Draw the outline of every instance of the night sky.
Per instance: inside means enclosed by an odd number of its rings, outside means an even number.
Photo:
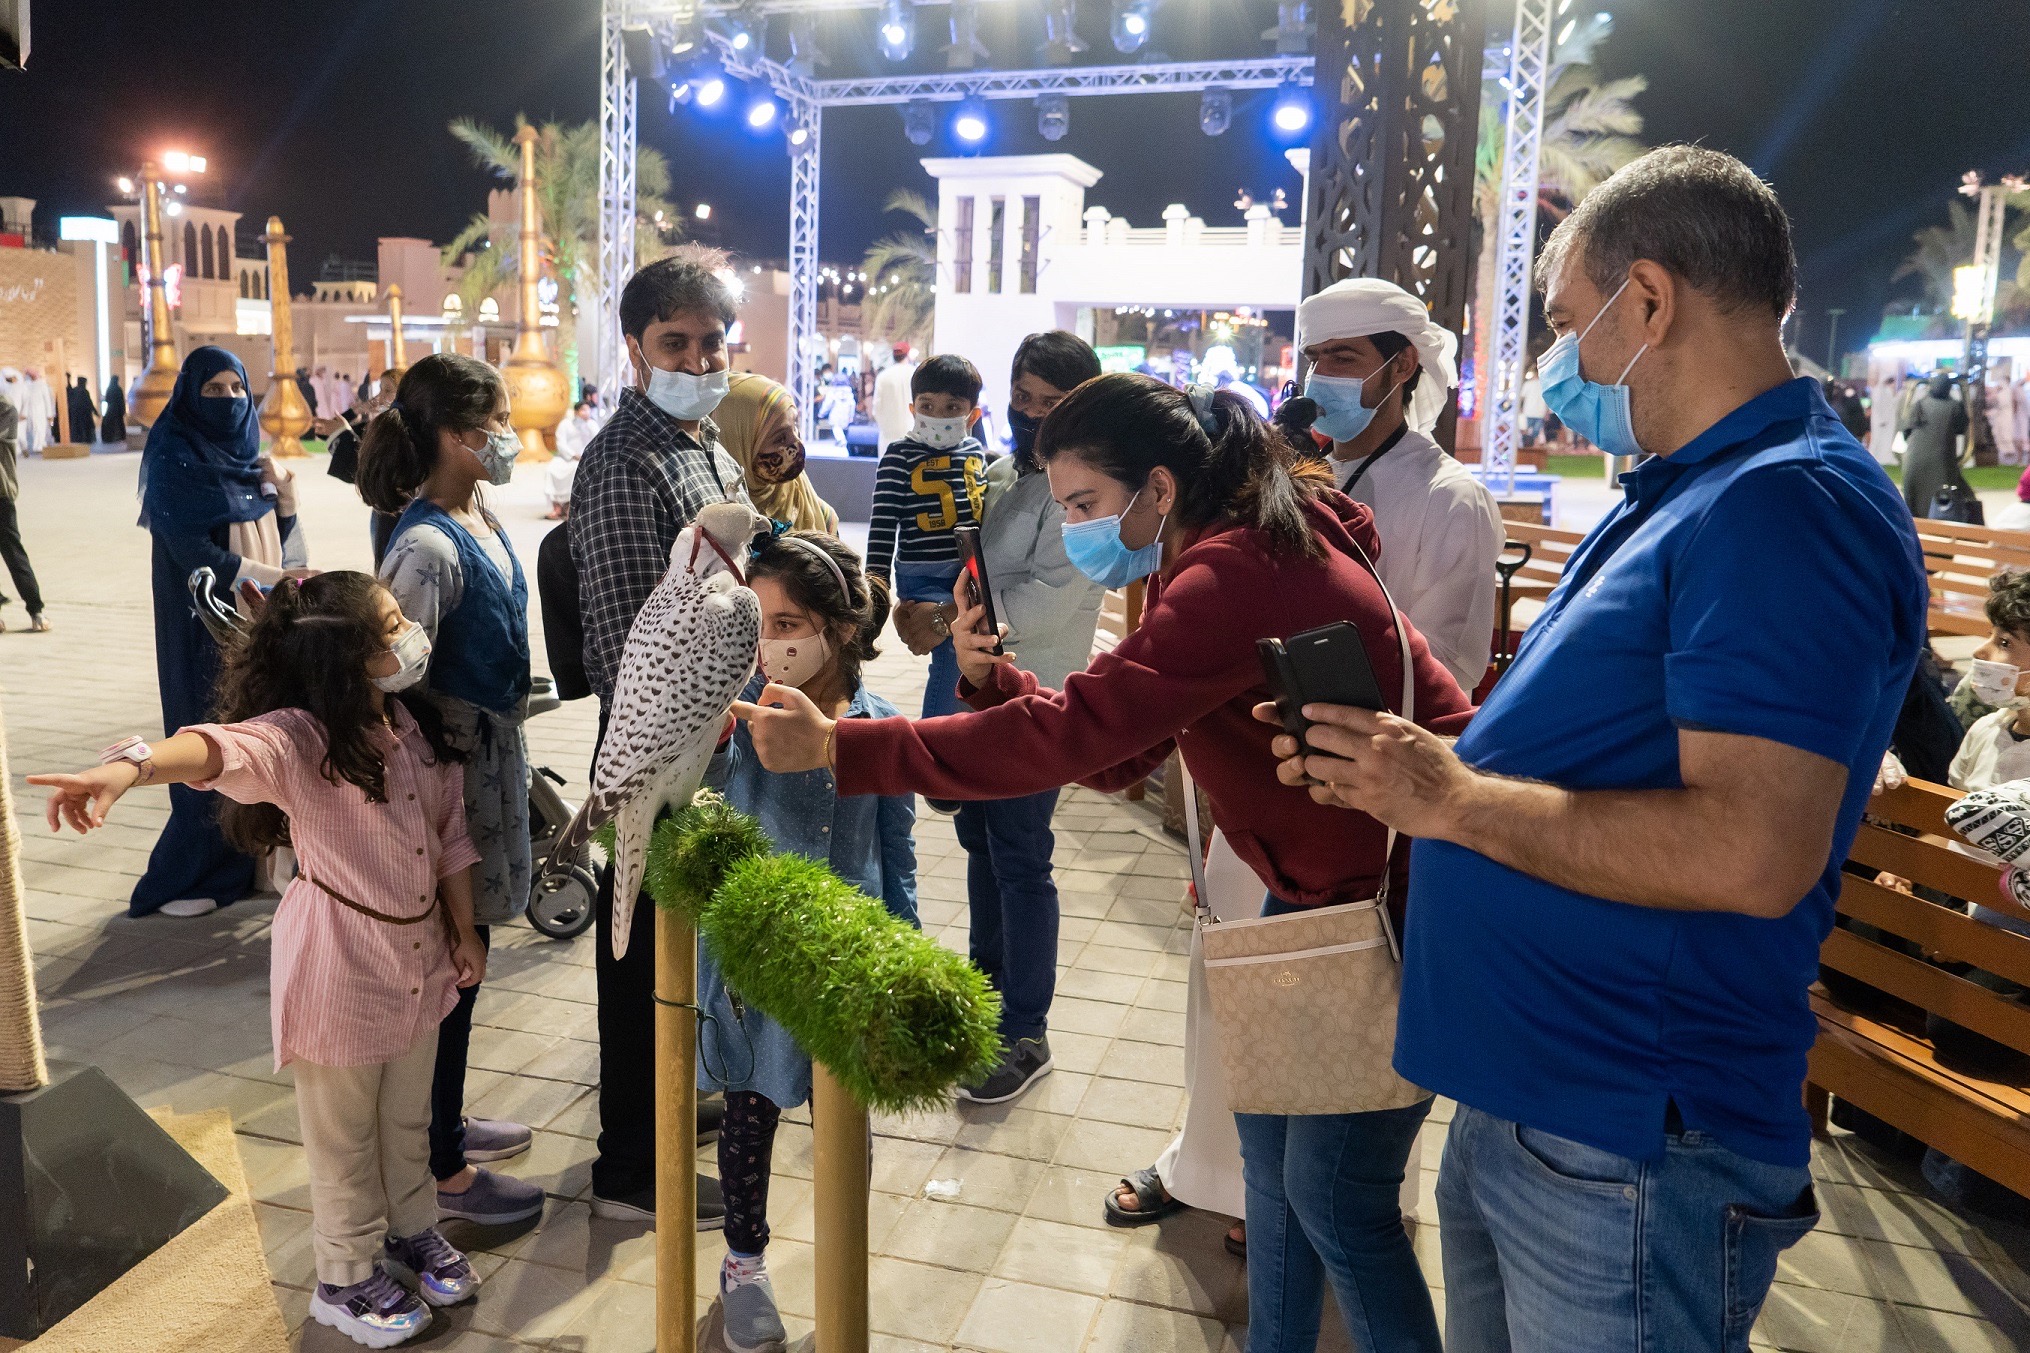
[[[345,0],[281,5],[243,0],[99,0],[89,5],[36,4],[29,72],[0,77],[0,192],[39,198],[38,223],[53,232],[55,215],[103,211],[112,177],[174,144],[210,157],[208,196],[259,220],[278,212],[295,238],[293,270],[307,284],[326,255],[372,260],[377,235],[450,236],[484,201],[488,180],[443,128],[458,114],[508,126],[518,110],[539,121],[596,117],[598,7],[595,0]],[[1888,279],[1918,226],[1941,222],[1961,172],[2030,171],[2030,5],[2023,0],[1606,0],[1617,26],[1597,58],[1609,75],[1645,73],[1646,141],[1694,140],[1741,155],[1773,182],[1795,221],[1803,271],[1799,338],[1807,353],[1824,355],[1827,307],[1842,306],[1841,348],[1864,342],[1893,292]],[[1298,188],[1267,128],[1267,95],[1237,96],[1232,131],[1214,140],[1196,131],[1196,96],[1073,99],[1071,135],[1053,145],[1036,136],[1030,104],[996,101],[988,153],[1074,152],[1107,172],[1087,199],[1153,227],[1165,202],[1182,201],[1213,225],[1240,224],[1234,192]],[[685,108],[666,116],[663,99],[644,87],[642,136],[671,157],[680,204],[712,203],[724,244],[754,258],[779,258],[786,252],[788,167],[780,135],[750,137],[733,108],[713,118]],[[934,188],[915,159],[954,151],[944,131],[922,151],[907,144],[894,108],[831,111],[824,132],[823,252],[828,261],[851,264],[871,238],[903,224],[878,208],[893,187]],[[1180,58],[1268,50],[1255,36],[1274,19],[1266,0],[1167,0],[1158,8],[1152,45]],[[1001,65],[1032,61],[1042,35],[1039,5],[1016,0],[984,7],[983,35]],[[869,39],[844,26],[822,42],[844,75],[871,56]],[[1080,31],[1095,48],[1106,48],[1104,3],[1086,0]],[[918,59],[942,40],[940,8],[919,23]]]

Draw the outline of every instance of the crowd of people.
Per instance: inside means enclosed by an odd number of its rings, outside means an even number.
[[[975,438],[981,375],[962,353],[900,361],[875,384],[884,443],[865,559],[804,474],[798,412],[779,383],[727,370],[734,305],[715,253],[690,248],[639,270],[619,300],[632,381],[582,446],[536,568],[552,672],[600,699],[602,742],[628,631],[700,510],[733,499],[773,521],[738,564],[761,605],[758,673],[733,710],[707,778],[770,835],[914,920],[916,796],[952,812],[967,855],[972,957],[1002,997],[1002,1058],[959,1097],[1006,1103],[1047,1075],[1058,922],[1050,818],[1063,786],[1123,789],[1172,758],[1211,807],[1190,993],[1190,1105],[1181,1139],[1092,1204],[1114,1225],[1147,1225],[1190,1203],[1242,1218],[1227,1242],[1248,1261],[1249,1353],[1313,1350],[1328,1284],[1357,1347],[1389,1353],[1744,1348],[1782,1252],[1817,1222],[1801,1084],[1816,1025],[1806,1003],[1845,857],[1924,648],[1926,589],[1909,510],[1812,380],[1793,378],[1780,339],[1797,280],[1787,219],[1767,185],[1726,154],[1671,146],[1621,169],[1558,225],[1538,266],[1554,342],[1538,364],[1546,410],[1597,447],[1644,458],[1491,691],[1496,504],[1431,438],[1455,374],[1456,342],[1400,287],[1356,278],[1307,298],[1297,322],[1318,422],[1293,439],[1238,392],[1112,373],[1071,333],[1025,338],[1011,371],[1013,456],[991,459]],[[484,1166],[529,1147],[529,1129],[462,1114],[466,1046],[492,927],[520,912],[531,886],[521,713],[532,677],[526,576],[484,494],[510,477],[517,449],[498,372],[449,353],[385,375],[349,424],[348,473],[373,511],[378,575],[313,571],[298,557],[290,482],[260,455],[242,368],[218,348],[192,352],[142,463],[167,738],[120,744],[100,768],[49,777],[51,821],[89,830],[136,783],[170,783],[174,812],[131,908],[185,915],[238,899],[295,854],[274,934],[276,1064],[294,1067],[312,1190],[317,1319],[378,1347],[406,1340],[480,1284],[437,1220],[528,1218],[542,1195]],[[733,1348],[779,1348],[784,1336],[766,1264],[771,1149],[780,1114],[809,1096],[809,1056],[726,985],[703,959],[700,1087],[721,1092],[717,1180],[701,1179],[695,1224],[726,1230],[719,1294]],[[610,875],[596,902],[600,1125],[591,1209],[604,1217],[655,1222],[653,953],[646,907],[617,959]],[[1257,643],[1328,630],[1359,645],[1386,709],[1271,702]],[[1456,1100],[1439,1181],[1445,1335],[1404,1225],[1403,1186],[1435,1093]],[[885,626],[928,666],[921,717],[903,717],[862,676]],[[1322,1024],[1295,1029],[1264,1019],[1247,972],[1317,980]],[[1092,634],[1106,589],[1145,584],[1140,624],[1097,657]],[[245,631],[221,645],[190,610],[189,577],[200,566]],[[977,526],[992,596],[970,591],[956,532]],[[1253,956],[1208,958],[1244,933]]]

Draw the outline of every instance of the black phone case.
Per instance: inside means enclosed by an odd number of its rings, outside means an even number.
[[[992,652],[999,657],[1005,651],[999,637],[1000,628],[994,605],[983,552],[980,529],[976,526],[960,526],[954,528],[954,538],[959,552],[962,569],[970,576],[976,596],[984,605],[988,632],[997,637]]]
[[[1305,703],[1345,705],[1379,711],[1387,708],[1358,630],[1348,622],[1338,622],[1283,639],[1267,638],[1257,641],[1258,654],[1286,731],[1296,738],[1307,754],[1311,750],[1305,735],[1310,725],[1300,712]]]

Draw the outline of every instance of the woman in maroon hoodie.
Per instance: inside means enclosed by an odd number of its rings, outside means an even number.
[[[1262,880],[1269,912],[1373,897],[1384,866],[1385,830],[1371,819],[1315,804],[1304,789],[1280,784],[1270,744],[1276,730],[1254,718],[1254,705],[1267,699],[1254,642],[1345,620],[1358,626],[1383,693],[1402,689],[1401,659],[1387,602],[1365,563],[1380,551],[1369,510],[1333,490],[1330,473],[1301,462],[1239,395],[1180,391],[1146,376],[1116,373],[1085,382],[1044,420],[1037,435],[1074,563],[1108,587],[1150,577],[1141,627],[1053,693],[1008,659],[994,660],[976,608],[954,624],[970,717],[832,721],[793,690],[769,686],[758,705],[738,705],[764,766],[783,773],[833,766],[840,794],[915,793],[960,800],[1007,798],[1074,782],[1111,792],[1137,782],[1178,747],[1233,848]],[[1400,1220],[1397,1190],[1429,1100],[1408,1109],[1349,1115],[1240,1115],[1250,1256],[1250,1353],[1305,1353],[1316,1345],[1324,1278],[1329,1278],[1358,1348],[1438,1353],[1439,1336],[1426,1288]],[[1418,723],[1455,733],[1470,713],[1467,699],[1414,630],[1410,634]],[[1392,862],[1391,906],[1405,896],[1408,851]],[[1023,1051],[1048,1063],[1047,1044]]]

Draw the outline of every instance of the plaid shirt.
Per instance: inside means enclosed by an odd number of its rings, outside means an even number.
[[[709,419],[702,422],[700,437],[694,437],[636,388],[623,389],[615,414],[587,445],[572,482],[570,546],[578,577],[587,679],[602,701],[610,699],[627,636],[638,612],[666,571],[677,536],[705,504],[730,498],[748,502],[741,467],[720,447],[717,428]]]

